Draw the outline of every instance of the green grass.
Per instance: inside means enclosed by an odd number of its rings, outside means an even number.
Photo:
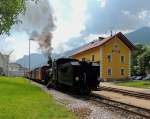
[[[74,119],[76,118],[73,113],[70,112],[63,106],[55,103],[54,99],[40,88],[32,84],[31,83],[31,82],[22,78],[16,77],[0,77],[0,119]]]
[[[115,83],[118,85],[122,86],[135,87],[142,88],[146,88],[150,89],[150,81],[127,81],[129,82],[125,82]]]

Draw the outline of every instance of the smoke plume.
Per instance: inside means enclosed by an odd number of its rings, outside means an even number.
[[[52,48],[51,43],[52,37],[52,33],[49,31],[44,31],[40,34],[37,33],[37,31],[33,31],[31,35],[30,40],[32,40],[38,42],[39,46],[39,47],[46,56],[50,56],[51,54]]]
[[[30,0],[26,2],[26,10],[25,14],[20,16],[20,18],[22,22],[22,24],[17,26],[18,30],[22,30],[22,29],[26,31],[30,36],[29,40],[32,40],[38,43],[39,45],[40,50],[45,54],[48,55],[50,55],[52,50],[51,42],[52,40],[52,31],[53,31],[55,27],[54,23],[55,19],[53,15],[53,11],[51,6],[49,0],[39,0],[35,3],[34,1],[30,1]]]

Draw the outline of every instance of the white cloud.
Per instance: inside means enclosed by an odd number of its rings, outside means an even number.
[[[49,0],[51,4],[52,8],[53,6],[54,15],[56,18],[56,28],[53,32],[52,46],[54,50],[54,52],[60,53],[68,50],[72,48],[68,45],[66,45],[66,41],[67,43],[71,38],[80,36],[81,35],[80,32],[85,29],[85,19],[86,21],[85,13],[87,5],[86,0],[69,0],[70,6],[67,6],[66,5],[64,2],[65,1],[55,0]],[[28,55],[28,40],[30,36],[28,35],[31,35],[27,33],[27,30],[30,34],[30,32],[35,29],[33,28],[41,30],[43,21],[42,23],[43,18],[45,21],[45,17],[40,19],[40,18],[37,12],[41,11],[39,10],[37,11],[33,9],[34,13],[32,17],[32,15],[29,11],[31,10],[29,9],[28,8],[27,13],[30,15],[27,15],[22,18],[23,24],[18,25],[14,26],[11,32],[11,35],[6,38],[5,39],[5,43],[2,44],[8,45],[7,46],[8,52],[12,50],[14,50],[13,54],[11,56],[11,61],[15,61],[15,60],[20,58],[24,56],[24,55]],[[31,53],[35,53],[40,52],[39,47],[37,43],[31,41]],[[36,21],[35,23],[33,22],[35,19],[31,19],[36,17]],[[38,4],[37,9],[39,8],[40,9]],[[68,7],[71,8],[67,10]],[[33,5],[32,3],[31,6]]]
[[[10,50],[6,52],[11,52],[9,51],[14,50],[10,57],[10,61],[15,61],[15,60],[20,58],[24,55],[28,55],[29,49],[29,43],[27,39],[28,39],[28,35],[24,32],[23,33],[22,32],[20,36],[18,33],[17,33],[6,38],[5,41],[9,49]],[[35,53],[38,52],[38,44],[32,41],[31,42],[31,53]]]
[[[128,16],[132,15],[130,13],[130,11],[126,10],[122,10],[122,13],[127,16]]]
[[[70,3],[71,8],[69,10],[70,16],[69,14],[67,18],[64,18],[65,14],[66,14],[65,11],[63,12],[62,13],[63,9],[59,9],[61,8],[60,5],[61,4],[60,0],[54,0],[56,1],[52,1],[52,5],[56,6],[54,8],[54,9],[57,20],[56,25],[57,28],[56,29],[53,33],[53,35],[52,46],[54,47],[54,51],[56,52],[60,52],[65,51],[70,48],[64,44],[71,39],[69,38],[77,37],[81,35],[80,32],[85,29],[85,22],[86,16],[85,18],[86,4],[86,0],[71,0]]]
[[[107,5],[107,0],[96,0],[100,2],[100,7],[103,8]]]
[[[87,36],[83,38],[86,42],[87,43],[92,41],[98,39],[98,37],[104,37],[105,38],[110,37],[110,32],[109,31],[103,34],[90,34]],[[119,32],[122,32],[124,34],[134,31],[132,30],[120,30],[122,29],[118,30],[120,29],[113,31],[113,35]]]
[[[129,17],[134,19],[145,20],[146,22],[147,18],[150,18],[150,10],[140,10],[139,12],[135,13],[134,14],[127,10],[122,10],[121,12],[125,15]]]
[[[141,10],[138,14],[138,18],[142,20],[145,20],[146,17],[150,17],[150,11],[146,10]]]

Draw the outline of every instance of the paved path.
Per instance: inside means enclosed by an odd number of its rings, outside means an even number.
[[[141,107],[145,108],[150,109],[150,100],[141,99],[134,97],[125,95],[112,92],[104,91],[95,91],[95,93],[96,93],[109,98],[117,101],[125,103],[130,104]]]
[[[115,83],[107,82],[102,82],[101,81],[100,86],[105,86],[115,88],[129,90],[130,91],[134,91],[139,92],[146,93],[150,94],[150,89],[138,88],[132,87],[120,86],[113,84]]]

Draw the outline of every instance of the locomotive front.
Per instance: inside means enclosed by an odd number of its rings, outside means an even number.
[[[90,93],[92,89],[93,90],[96,90],[99,84],[98,78],[99,76],[99,66],[96,64],[94,64],[90,62],[79,62],[78,61],[79,65],[73,65],[74,77],[74,87],[76,87],[79,92],[82,93]]]
[[[63,85],[70,86],[72,89],[81,93],[90,93],[91,90],[95,90],[98,86],[99,84],[98,80],[99,72],[99,66],[97,65],[93,65],[93,63],[83,62],[73,59],[63,58],[55,61],[53,67],[53,80],[55,80],[55,85],[58,86],[58,85],[61,86]]]

